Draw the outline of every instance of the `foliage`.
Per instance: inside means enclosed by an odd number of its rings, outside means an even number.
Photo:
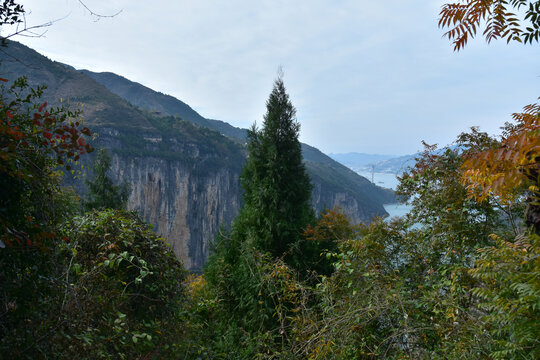
[[[505,203],[509,203],[522,196],[525,190],[528,196],[529,210],[526,216],[529,224],[534,226],[540,232],[540,104],[526,106],[523,113],[512,114],[515,124],[507,124],[500,145],[494,148],[483,151],[475,149],[467,154],[467,160],[462,164],[463,182],[467,185],[469,194],[473,198],[480,201],[490,198],[496,198]]]
[[[323,278],[317,286],[314,297],[322,300],[314,306],[303,306],[294,323],[294,334],[296,341],[290,346],[294,354],[312,359],[384,358],[388,359],[485,358],[489,352],[486,339],[474,311],[474,303],[470,297],[471,280],[463,269],[455,265],[447,265],[444,258],[437,263],[437,253],[442,250],[440,241],[435,241],[425,230],[409,228],[403,220],[396,220],[388,224],[379,220],[361,228],[354,237],[339,243],[338,251],[327,255],[334,260],[335,272],[332,276]],[[451,253],[451,244],[446,244],[446,251]]]
[[[174,256],[166,244],[160,239],[133,213],[108,210],[74,218],[62,228],[62,234],[68,241],[60,245],[49,259],[56,263],[55,276],[48,279],[49,287],[47,294],[43,288],[33,289],[42,296],[46,295],[48,301],[40,303],[41,309],[33,309],[29,317],[18,323],[0,343],[0,347],[8,350],[12,358],[40,359],[45,358],[71,359],[75,357],[83,359],[129,359],[141,357],[162,356],[167,358],[177,348],[177,344],[182,338],[181,319],[184,294],[181,282],[185,275],[181,264]]]
[[[177,328],[180,321],[184,292],[181,283],[185,275],[181,264],[164,241],[156,236],[147,224],[143,223],[135,213],[107,210],[75,218],[64,227],[65,234],[71,241],[62,248],[65,270],[65,292],[62,302],[62,317],[70,321],[53,335],[54,351],[65,358],[79,357],[90,359],[108,358],[112,357],[129,359],[138,357],[169,353],[174,345],[182,336],[182,330]]]
[[[166,246],[134,214],[106,212],[90,214],[82,218],[72,218],[77,212],[76,195],[60,187],[60,172],[55,170],[58,165],[68,169],[80,156],[93,150],[84,138],[92,134],[77,118],[78,114],[62,108],[48,108],[46,103],[39,102],[43,89],[29,89],[25,78],[20,78],[9,87],[2,86],[0,102],[0,187],[2,202],[0,209],[0,299],[1,303],[0,332],[0,352],[8,358],[26,359],[55,358],[135,358],[139,356],[169,356],[182,336],[180,329],[183,293],[181,282],[184,275],[181,265]],[[69,219],[69,226],[58,226]]]
[[[36,233],[34,229],[50,226],[54,221],[56,214],[52,200],[52,194],[56,192],[54,169],[56,163],[70,169],[70,162],[78,160],[81,155],[93,151],[83,135],[90,136],[90,130],[73,117],[79,115],[62,108],[47,109],[47,103],[36,103],[43,92],[43,88],[29,90],[26,78],[19,78],[10,87],[2,86],[0,98],[0,169],[1,175],[0,186],[3,203],[0,213],[0,223],[2,227],[2,242],[7,243],[31,243],[39,238],[30,239],[28,231]],[[28,223],[36,223],[38,227],[28,226]]]
[[[106,149],[100,149],[92,166],[93,176],[92,180],[84,179],[88,188],[87,200],[84,201],[83,206],[86,210],[99,209],[124,209],[126,208],[130,190],[129,184],[125,182],[119,185],[114,185],[112,181],[107,174],[110,169],[111,163],[111,159]]]
[[[338,238],[337,249],[326,254],[333,262],[335,271],[331,276],[323,277],[310,297],[319,301],[315,303],[303,303],[293,321],[293,333],[290,351],[298,357],[302,356],[313,359],[386,358],[435,359],[460,358],[476,359],[488,358],[497,347],[498,338],[488,331],[481,315],[484,309],[473,295],[474,289],[482,285],[481,279],[468,273],[478,256],[478,248],[495,243],[489,235],[497,231],[503,239],[511,239],[518,225],[515,220],[520,210],[519,206],[503,206],[493,199],[487,199],[480,203],[468,197],[467,189],[461,182],[461,169],[467,149],[485,150],[498,146],[498,142],[474,129],[471,133],[460,135],[457,146],[438,151],[428,145],[415,167],[403,175],[398,191],[401,196],[409,198],[413,208],[406,218],[387,223],[377,219],[367,226],[352,227],[340,216],[324,216],[309,232],[317,236]]]
[[[302,161],[301,145],[298,139],[300,127],[295,118],[296,111],[290,101],[281,78],[277,78],[267,103],[267,112],[264,117],[263,127],[260,131],[254,126],[248,133],[248,159],[244,167],[241,179],[244,195],[244,209],[243,214],[249,231],[256,243],[258,249],[269,252],[277,257],[291,251],[290,246],[298,241],[303,230],[313,218],[310,202],[311,192],[311,184]]]
[[[479,305],[487,312],[483,318],[496,339],[494,350],[491,356],[495,359],[520,358],[527,359],[538,359],[540,355],[540,341],[538,337],[540,330],[540,284],[538,280],[540,276],[540,239],[537,234],[521,235],[512,242],[505,241],[495,234],[496,246],[479,249],[480,256],[474,268],[469,271],[473,277],[482,281],[484,285],[474,289],[473,293],[484,301]]]
[[[39,100],[44,88],[29,89],[25,77],[14,81],[11,86],[2,85],[0,97],[0,195],[2,199],[0,209],[0,265],[2,269],[0,276],[0,293],[2,312],[0,326],[1,350],[28,348],[37,337],[35,331],[55,305],[57,266],[55,248],[62,239],[56,226],[76,211],[75,194],[59,187],[60,177],[54,169],[59,165],[69,169],[70,163],[77,160],[82,155],[93,150],[83,137],[91,135],[89,129],[83,126],[77,118],[78,114],[62,108],[50,108]]]
[[[448,257],[448,261],[472,265],[471,258],[477,246],[491,243],[489,236],[494,231],[504,229],[507,224],[514,224],[518,209],[515,204],[501,205],[493,199],[485,199],[481,203],[469,198],[467,188],[461,182],[462,171],[461,167],[466,159],[463,150],[488,149],[496,146],[497,142],[485,134],[473,129],[471,133],[464,133],[459,136],[456,147],[443,149],[435,153],[436,147],[426,145],[426,149],[413,168],[403,174],[396,193],[403,198],[408,198],[413,207],[408,216],[410,223],[424,225],[434,239],[440,241],[443,249],[451,243],[452,253]],[[441,248],[439,256],[446,257]]]
[[[488,42],[499,38],[506,39],[508,43],[514,41],[527,43],[538,42],[540,34],[540,1],[528,0],[464,0],[457,2],[448,3],[443,6],[440,13],[439,27],[451,29],[443,34],[453,41],[454,49],[458,51],[466,45],[470,37],[474,38],[479,27],[485,27],[483,34]]]
[[[215,328],[223,329],[222,336],[228,340],[216,345],[218,350],[231,359],[237,349],[243,349],[242,355],[236,353],[235,358],[253,357],[264,353],[278,355],[287,344],[288,319],[297,302],[296,286],[298,274],[294,269],[300,269],[304,278],[320,260],[320,249],[314,245],[317,241],[308,241],[302,238],[302,233],[313,218],[310,202],[311,186],[303,164],[300,144],[298,140],[299,125],[295,119],[295,110],[286,93],[282,79],[278,78],[270,95],[262,130],[254,128],[248,134],[249,155],[241,177],[244,194],[244,204],[229,232],[222,231],[217,240],[215,249],[207,264],[205,275],[218,300]],[[259,343],[264,340],[263,348]]]
[[[17,3],[13,0],[4,0],[0,7],[0,26],[5,25],[14,25],[19,24],[23,22],[23,18],[25,11],[22,5]],[[0,36],[0,46],[7,46],[7,36]]]
[[[310,270],[315,271],[317,274],[325,276],[332,274],[334,268],[332,263],[323,254],[337,252],[337,244],[346,240],[355,238],[360,226],[356,226],[352,225],[350,219],[340,210],[336,208],[334,209],[326,209],[321,213],[317,222],[315,225],[308,225],[303,235],[306,240],[306,244],[303,248],[304,255],[312,259],[310,266]]]

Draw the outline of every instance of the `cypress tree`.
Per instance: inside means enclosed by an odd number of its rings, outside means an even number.
[[[267,111],[264,117],[263,128],[259,129],[254,125],[248,133],[248,146],[249,155],[241,177],[244,194],[244,207],[242,213],[244,224],[243,228],[248,230],[255,243],[256,247],[275,256],[280,256],[289,251],[291,246],[299,241],[301,233],[314,217],[310,202],[312,186],[302,160],[301,145],[298,138],[300,126],[296,119],[296,111],[290,100],[280,75],[275,82],[267,103]]]
[[[97,209],[101,210],[106,209],[117,209],[122,210],[126,208],[130,190],[130,186],[125,182],[120,185],[115,185],[106,173],[110,170],[111,163],[111,159],[106,149],[101,148],[98,153],[92,168],[94,175],[92,180],[84,180],[88,188],[87,200],[83,202],[83,209],[88,210]]]

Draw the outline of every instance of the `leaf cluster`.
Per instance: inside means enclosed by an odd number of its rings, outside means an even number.
[[[508,43],[512,41],[527,43],[538,42],[540,34],[540,1],[516,0],[462,0],[462,1],[444,4],[440,12],[439,27],[444,28],[451,28],[443,35],[453,42],[454,50],[459,51],[465,46],[470,38],[474,38],[477,32],[477,28],[484,27],[483,35],[488,42],[501,38],[506,39]],[[526,8],[522,17],[522,8]]]

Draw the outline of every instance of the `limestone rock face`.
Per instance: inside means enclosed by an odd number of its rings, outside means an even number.
[[[126,151],[125,135],[121,129],[100,128],[99,146],[107,148],[112,158],[110,175],[115,183],[127,182],[131,188],[128,204],[128,209],[137,211],[143,219],[153,225],[155,231],[171,245],[175,254],[183,261],[185,268],[191,271],[201,271],[211,249],[211,244],[214,240],[221,226],[228,227],[240,209],[241,190],[239,178],[244,156],[230,158],[231,154],[207,151],[197,144],[187,142],[179,136],[160,137],[153,134],[142,133],[137,135],[136,142],[143,154],[137,154],[135,150]],[[160,152],[155,146],[160,142],[166,142],[166,146],[174,152],[174,156]],[[235,162],[233,167],[230,162]]]
[[[220,169],[214,173],[203,176],[195,176],[192,170],[180,162],[149,157],[137,158],[114,155],[112,173],[117,174],[118,180],[127,180],[131,185],[131,192],[127,208],[136,211],[147,221],[153,225],[156,232],[170,243],[175,253],[183,262],[186,268],[192,270],[200,270],[209,254],[210,246],[216,235],[221,224],[230,224],[239,209],[240,188],[238,182],[238,174],[232,173],[227,169]]]

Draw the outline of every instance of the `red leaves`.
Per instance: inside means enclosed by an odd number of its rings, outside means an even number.
[[[44,102],[38,109],[39,112],[42,112],[45,107],[47,106],[47,102]]]
[[[49,140],[52,138],[52,134],[49,132],[44,132],[43,135],[45,137]]]

